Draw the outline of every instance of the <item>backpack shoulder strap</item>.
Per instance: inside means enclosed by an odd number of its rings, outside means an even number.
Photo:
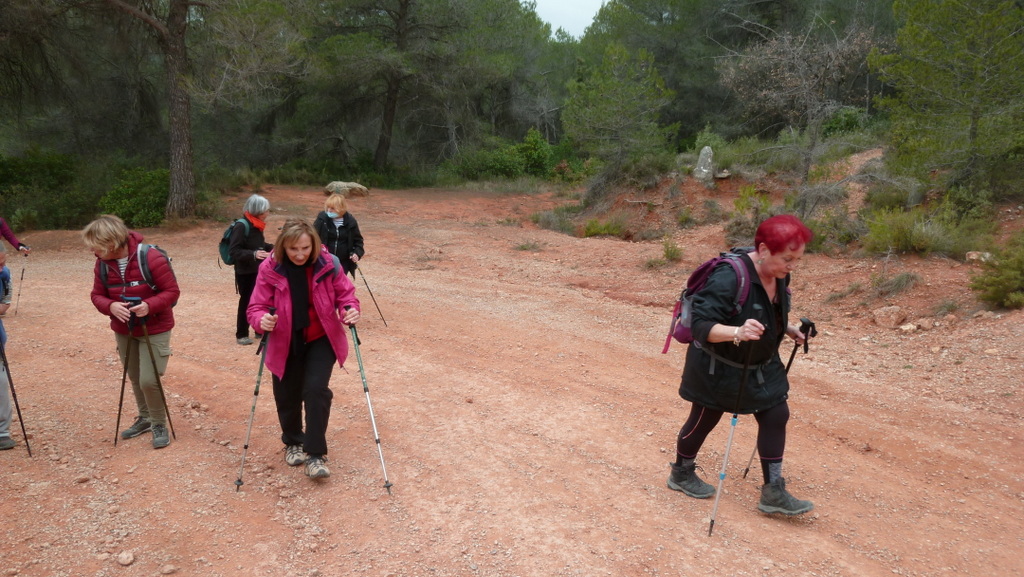
[[[727,261],[732,267],[737,277],[737,289],[734,302],[735,304],[735,312],[738,313],[746,302],[749,296],[751,282],[748,269],[742,259],[742,255],[748,252],[746,249],[734,249],[726,253],[723,253],[723,260]]]

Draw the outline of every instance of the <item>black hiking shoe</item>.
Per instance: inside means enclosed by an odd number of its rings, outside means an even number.
[[[696,465],[692,463],[687,465],[677,465],[670,463],[672,470],[667,482],[667,487],[673,490],[682,492],[691,497],[699,499],[705,499],[715,495],[715,487],[703,481],[696,473]]]
[[[757,510],[767,514],[777,513],[791,516],[805,513],[813,510],[814,506],[812,502],[795,498],[785,489],[785,479],[780,478],[772,483],[763,485],[761,498]]]
[[[0,450],[8,450],[13,448],[16,446],[16,442],[12,438],[8,436],[3,436],[5,437],[0,437]]]
[[[167,446],[171,443],[167,427],[161,424],[152,425],[152,445],[154,449],[162,448]]]
[[[123,431],[121,433],[121,439],[127,439],[134,438],[151,429],[151,424],[149,420],[143,417],[138,416],[133,424]]]

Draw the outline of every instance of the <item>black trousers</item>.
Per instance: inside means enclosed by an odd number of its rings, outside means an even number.
[[[236,322],[236,339],[245,338],[249,336],[250,330],[250,326],[247,319],[247,308],[250,302],[251,296],[254,290],[258,274],[235,274],[236,287],[239,297]]]
[[[296,335],[292,335],[293,343],[287,360],[283,378],[273,377],[273,391],[282,432],[281,440],[286,445],[302,445],[304,452],[310,455],[327,455],[326,435],[333,395],[329,383],[337,358],[326,335],[309,343],[295,342]],[[305,434],[303,430],[303,405],[305,409]]]

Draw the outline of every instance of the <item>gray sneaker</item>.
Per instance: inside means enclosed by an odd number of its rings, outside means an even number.
[[[143,417],[138,416],[133,424],[123,431],[121,433],[121,439],[127,439],[134,438],[151,429],[151,424],[149,420]]]
[[[13,448],[16,446],[16,442],[12,438],[8,436],[3,436],[5,437],[0,437],[0,450],[8,450]]]
[[[330,471],[326,464],[326,457],[309,457],[305,463],[305,474],[312,479],[318,479],[330,477]]]
[[[296,466],[301,465],[307,461],[307,456],[305,452],[303,452],[301,445],[287,445],[285,453],[285,461],[290,466]]]
[[[152,425],[152,443],[154,450],[168,446],[171,443],[167,427],[161,424]]]
[[[248,337],[243,337],[241,338],[237,338],[236,340],[237,344],[245,346],[254,344],[254,340]]]
[[[785,479],[781,478],[773,482],[762,486],[762,494],[757,510],[767,514],[777,513],[791,516],[805,513],[813,510],[814,506],[812,502],[794,498],[785,488]]]
[[[666,485],[673,490],[682,492],[687,495],[699,499],[705,499],[715,495],[715,488],[701,479],[696,472],[696,465],[692,463],[688,465],[677,465],[670,463],[672,471]]]

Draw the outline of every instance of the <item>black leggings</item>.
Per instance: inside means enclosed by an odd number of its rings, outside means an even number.
[[[790,414],[788,403],[785,401],[771,408],[754,414],[755,419],[758,423],[757,448],[762,462],[782,462],[786,439],[786,427]],[[682,459],[694,460],[706,438],[719,422],[725,412],[706,408],[693,402],[689,416],[679,433],[677,441],[677,465]]]
[[[236,339],[247,338],[250,333],[250,326],[247,317],[247,309],[256,284],[257,274],[235,274],[236,287],[239,295],[239,301],[236,313]]]

